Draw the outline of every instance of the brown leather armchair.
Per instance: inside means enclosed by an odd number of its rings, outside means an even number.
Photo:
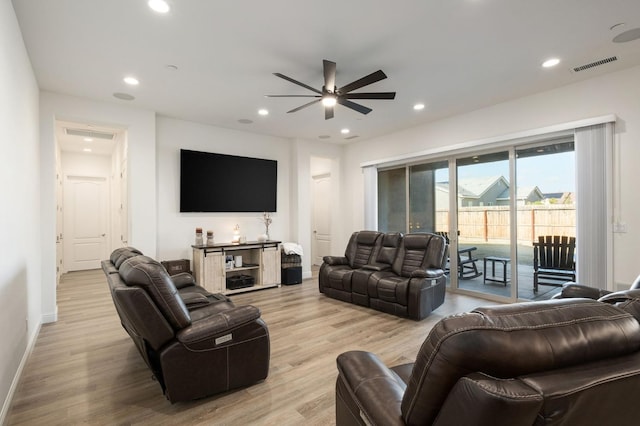
[[[640,387],[640,323],[630,312],[639,312],[640,301],[629,299],[617,306],[587,299],[563,299],[479,308],[471,312],[447,317],[436,324],[420,348],[415,363],[388,368],[375,354],[361,351],[346,352],[337,357],[338,376],[336,384],[336,425],[467,425],[508,426],[553,424],[574,425],[636,425],[640,416],[640,406],[636,401],[637,391]]]
[[[191,400],[246,386],[265,379],[268,375],[270,351],[268,330],[257,308],[249,305],[236,307],[226,296],[211,294],[182,278],[180,284],[187,292],[181,294],[164,267],[158,262],[137,252],[112,256],[116,261],[103,261],[102,266],[107,277],[114,303],[123,327],[131,337],[138,350],[160,384],[166,397],[172,402]],[[188,307],[184,300],[190,297],[183,294],[197,295],[198,303]]]

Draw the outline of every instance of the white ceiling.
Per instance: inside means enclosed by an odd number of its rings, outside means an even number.
[[[171,12],[161,16],[148,8],[146,0],[12,0],[39,85],[44,90],[153,110],[160,115],[269,135],[316,140],[322,135],[331,137],[323,140],[340,143],[349,141],[339,131],[346,126],[357,141],[368,138],[640,64],[640,40],[613,44],[612,39],[621,32],[640,27],[640,0],[379,0],[319,1],[287,0],[170,0]],[[312,94],[304,89],[272,75],[276,71],[319,89],[323,84],[322,59],[337,62],[337,83],[339,87],[381,68],[389,77],[359,91],[397,91],[396,100],[357,101],[374,110],[366,116],[337,105],[334,119],[325,120],[320,103],[290,115],[285,112],[309,101],[303,98],[265,98],[264,94]],[[576,73],[569,69],[615,55],[619,60]],[[542,69],[542,61],[555,56],[562,60],[556,68]],[[137,87],[127,86],[121,79],[132,74],[141,81]],[[136,98],[131,101],[116,99],[113,93],[128,93]],[[420,113],[411,108],[418,101],[427,105]],[[271,111],[265,118],[256,113],[261,107]],[[252,120],[245,125],[238,120]]]

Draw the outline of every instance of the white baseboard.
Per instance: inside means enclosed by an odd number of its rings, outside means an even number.
[[[310,271],[305,271],[304,273],[303,271],[302,277],[303,279],[312,278],[312,272]]]
[[[43,314],[42,317],[42,324],[52,323],[57,322],[58,318],[58,308],[56,305],[55,311],[54,313],[48,314]]]
[[[0,425],[5,424],[6,418],[9,412],[14,395],[21,378],[24,367],[32,352],[40,330],[42,322],[37,325],[29,339],[27,347],[23,355],[10,387],[6,398],[3,404],[0,414]],[[57,319],[57,312],[56,317]]]

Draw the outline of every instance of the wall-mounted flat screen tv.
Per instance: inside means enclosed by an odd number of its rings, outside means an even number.
[[[276,212],[277,190],[277,161],[188,150],[180,150],[180,212]]]

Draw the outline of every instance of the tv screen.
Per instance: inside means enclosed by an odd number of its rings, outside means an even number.
[[[276,212],[277,186],[277,161],[187,150],[180,150],[180,212]]]

